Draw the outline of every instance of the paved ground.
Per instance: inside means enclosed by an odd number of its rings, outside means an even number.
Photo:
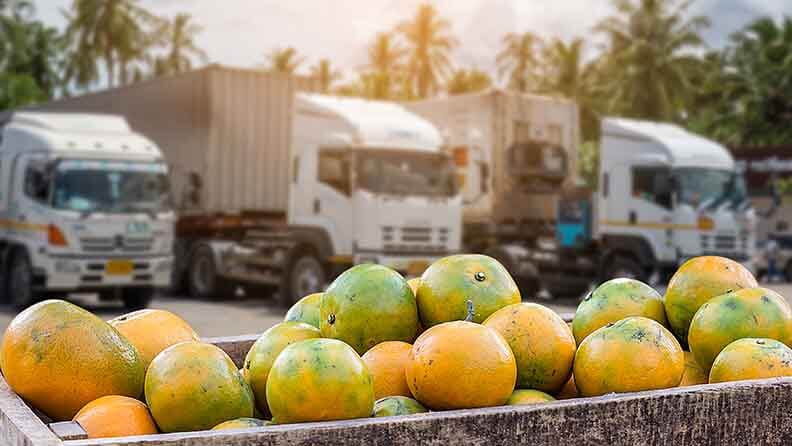
[[[201,336],[217,336],[259,333],[282,320],[285,311],[275,305],[272,299],[242,298],[232,301],[221,302],[197,301],[186,298],[172,297],[158,297],[150,307],[166,309],[180,315],[190,323]],[[120,305],[113,303],[100,303],[92,296],[78,296],[71,300],[105,319],[113,318],[125,312]],[[561,313],[574,312],[578,301],[577,297],[553,300],[542,300],[536,301]],[[16,313],[12,309],[0,306],[0,330],[4,330]],[[792,301],[792,284],[775,284],[771,287]]]

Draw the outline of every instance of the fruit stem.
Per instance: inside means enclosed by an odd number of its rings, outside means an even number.
[[[465,319],[466,322],[472,322],[474,317],[474,305],[472,300],[467,300],[467,315]]]

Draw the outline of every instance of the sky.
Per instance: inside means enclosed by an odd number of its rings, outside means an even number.
[[[365,65],[367,45],[379,31],[389,30],[397,23],[410,17],[421,0],[139,0],[141,4],[159,15],[172,16],[179,12],[188,12],[205,28],[198,41],[208,53],[211,62],[242,67],[254,67],[265,62],[267,53],[276,48],[293,46],[307,58],[305,69],[320,58],[328,57],[336,64],[352,70]],[[474,66],[488,71],[492,70],[502,36],[508,32],[532,31],[542,36],[568,39],[579,36],[591,37],[591,27],[612,11],[609,0],[433,0],[441,13],[453,22],[455,32],[461,43],[454,55],[455,64],[462,67]],[[690,12],[709,16],[713,25],[704,35],[710,47],[721,48],[728,40],[728,36],[755,18],[762,16],[780,17],[786,14],[792,15],[792,0],[696,0]],[[65,25],[61,10],[71,5],[72,0],[35,0],[38,16],[47,23],[60,27]]]

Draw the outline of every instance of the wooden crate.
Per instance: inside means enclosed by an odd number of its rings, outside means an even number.
[[[787,445],[792,444],[792,378],[737,382],[560,401],[537,405],[441,412],[389,418],[375,418],[346,421],[262,427],[235,431],[195,432],[96,440],[79,439],[83,433],[76,423],[57,423],[50,426],[10,390],[5,381],[0,378],[0,446],[88,446],[111,445],[141,446],[300,445],[431,445],[450,444],[481,445],[554,445],[570,443],[577,445]],[[207,339],[224,349],[239,366],[256,336]]]

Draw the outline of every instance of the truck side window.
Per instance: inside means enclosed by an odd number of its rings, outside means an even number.
[[[294,184],[298,183],[299,176],[299,172],[300,160],[299,156],[295,156],[293,162],[293,175],[292,180]]]
[[[42,166],[33,164],[35,165],[28,166],[25,172],[24,185],[25,194],[30,198],[36,201],[44,203],[48,200],[50,191],[49,183],[46,179],[46,175]]]
[[[319,157],[319,170],[318,175],[319,182],[323,183],[346,195],[350,194],[350,164],[347,156],[343,153],[331,151],[321,151]]]
[[[634,167],[632,170],[632,193],[633,197],[651,202],[666,208],[671,208],[671,193],[672,189],[671,184],[671,175],[669,169],[661,167]]]
[[[602,193],[604,198],[607,198],[609,194],[609,174],[606,172],[603,173],[602,186]]]

